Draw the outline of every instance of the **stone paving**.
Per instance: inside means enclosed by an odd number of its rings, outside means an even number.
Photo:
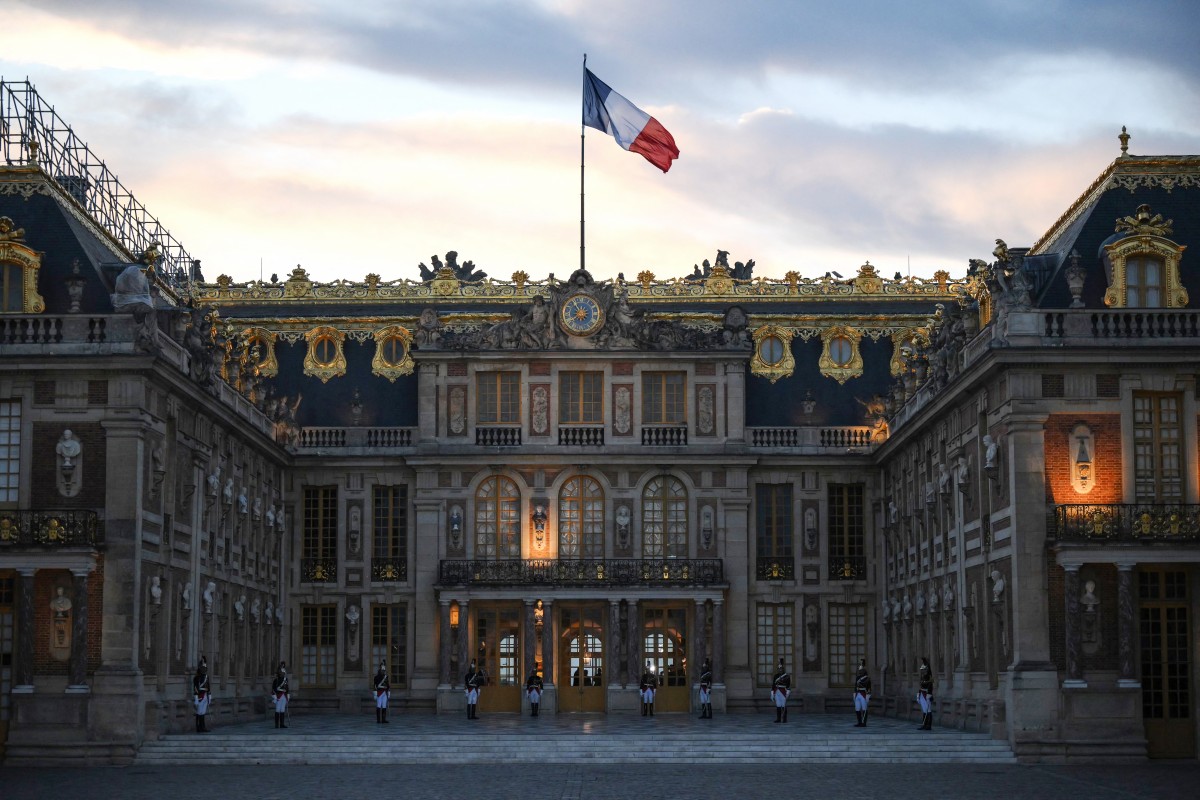
[[[1151,763],[1133,766],[958,766],[938,768],[905,765],[740,767],[660,766],[638,770],[625,766],[466,767],[454,766],[354,767],[147,767],[75,769],[0,768],[0,796],[5,800],[43,800],[74,797],[89,800],[222,800],[226,798],[254,798],[258,800],[352,800],[358,798],[484,800],[667,800],[831,798],[885,798],[889,800],[928,800],[947,797],[959,800],[1114,800],[1125,798],[1184,800],[1196,797],[1200,779],[1200,763]]]

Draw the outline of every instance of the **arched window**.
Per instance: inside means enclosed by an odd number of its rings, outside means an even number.
[[[494,476],[483,481],[478,487],[475,498],[475,559],[520,558],[519,523],[521,502],[517,486],[512,480],[503,476]]]
[[[688,554],[688,525],[687,492],[680,480],[668,475],[653,478],[645,487],[642,502],[643,558],[686,558]]]
[[[604,558],[604,531],[605,519],[603,490],[597,481],[587,476],[576,476],[565,482],[559,496],[559,513],[558,517],[559,543],[559,559]]]

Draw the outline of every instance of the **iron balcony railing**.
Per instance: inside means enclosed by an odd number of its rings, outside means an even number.
[[[866,557],[860,555],[856,556],[836,555],[829,558],[829,580],[866,580]]]
[[[338,563],[336,558],[332,557],[324,558],[300,558],[301,582],[306,583],[319,583],[336,582]]]
[[[2,510],[0,514],[0,549],[26,547],[81,547],[100,548],[104,542],[103,522],[94,511],[82,510]]]
[[[758,580],[795,580],[795,566],[793,557],[781,558],[758,559],[756,567],[756,576]]]
[[[1102,504],[1098,505],[1060,505],[1055,508],[1054,537],[1058,541],[1095,542],[1189,541],[1200,542],[1200,505],[1174,504]]]
[[[527,586],[531,585],[646,586],[702,586],[724,584],[723,563],[721,559],[601,559],[579,560],[537,559],[507,559],[503,560],[444,560],[440,562],[439,583],[444,586],[495,585]]]
[[[373,557],[371,563],[371,581],[376,582],[405,582],[408,578],[408,567],[407,558],[402,557]]]

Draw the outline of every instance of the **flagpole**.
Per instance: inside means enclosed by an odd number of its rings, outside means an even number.
[[[586,126],[584,120],[585,113],[581,96],[581,153],[580,176],[580,270],[585,269],[585,244],[584,171],[584,150]],[[587,81],[586,60],[586,52],[583,56],[583,81]]]

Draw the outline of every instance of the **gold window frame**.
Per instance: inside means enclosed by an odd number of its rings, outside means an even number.
[[[397,377],[413,374],[415,365],[411,353],[412,334],[403,326],[396,325],[386,327],[374,332],[375,352],[372,362],[372,373],[377,376],[384,377],[393,383]],[[398,339],[403,344],[403,356],[397,361],[391,361],[384,355],[384,345],[391,339]]]
[[[23,234],[23,229],[9,230],[6,234],[0,226],[0,264],[15,265],[20,271],[22,282],[22,308],[18,310],[0,311],[3,314],[35,314],[44,312],[46,307],[43,297],[37,292],[37,287],[43,253],[34,250],[17,241]],[[11,229],[11,219],[7,227]]]
[[[346,361],[344,353],[344,346],[345,334],[338,329],[328,326],[321,326],[310,330],[303,335],[308,345],[303,365],[303,374],[319,378],[324,383],[334,377],[340,377],[346,373]],[[326,340],[331,341],[335,347],[334,359],[327,363],[322,363],[316,358],[315,349],[317,343]]]

